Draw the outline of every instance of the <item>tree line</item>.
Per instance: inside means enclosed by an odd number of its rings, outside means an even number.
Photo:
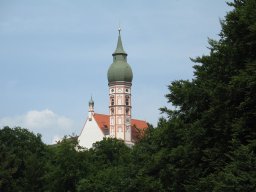
[[[194,78],[190,80],[180,80],[172,82],[168,87],[169,91],[166,95],[167,100],[175,109],[164,107],[160,109],[165,116],[159,119],[158,125],[154,127],[150,126],[144,137],[131,148],[127,147],[122,141],[107,138],[95,143],[93,148],[88,150],[81,150],[78,145],[77,140],[65,138],[56,145],[47,145],[42,142],[40,134],[36,135],[26,129],[5,127],[0,130],[0,191],[86,191],[126,192],[139,191],[160,191],[191,192],[212,191],[216,192],[229,191],[245,192],[256,191],[256,100],[255,96],[256,90],[256,0],[236,0],[228,4],[233,7],[233,11],[228,12],[221,24],[220,40],[209,39],[209,45],[210,53],[194,59]]]

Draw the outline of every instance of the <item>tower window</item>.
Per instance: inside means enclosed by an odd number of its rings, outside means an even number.
[[[111,102],[112,107],[114,104],[114,99],[112,97]]]
[[[127,92],[130,90],[126,89],[126,93]]]
[[[128,107],[129,103],[129,96],[127,95],[126,94],[125,99],[126,97],[125,102]]]

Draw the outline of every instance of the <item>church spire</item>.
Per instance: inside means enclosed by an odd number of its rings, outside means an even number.
[[[124,51],[121,38],[121,29],[119,26],[118,33],[119,31],[117,46],[115,52],[112,54],[113,58],[113,62],[109,68],[107,76],[108,76],[108,82],[111,83],[118,82],[122,81],[131,83],[133,78],[132,70],[130,66],[127,62],[127,53]]]
[[[92,95],[91,98],[89,102],[89,113],[88,117],[89,115],[89,120],[91,120],[91,119],[94,114],[94,102],[92,98]]]
[[[89,107],[93,107],[92,108],[94,107],[94,102],[92,98],[92,95],[91,98],[89,102]]]
[[[115,56],[114,55],[122,54],[126,55],[128,54],[124,51],[121,38],[121,29],[119,26],[118,31],[119,32],[117,46],[115,52],[111,55]]]

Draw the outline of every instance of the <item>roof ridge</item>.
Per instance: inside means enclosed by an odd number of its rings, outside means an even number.
[[[101,115],[108,116],[110,115],[99,113],[94,113],[94,115]]]

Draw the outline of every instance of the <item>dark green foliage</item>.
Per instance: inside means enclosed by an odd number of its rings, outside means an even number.
[[[168,101],[177,108],[173,111],[163,107],[161,111],[167,115],[167,119],[160,119],[158,128],[154,130],[133,149],[137,159],[145,163],[138,165],[139,172],[143,173],[145,177],[150,176],[160,181],[161,186],[164,191],[255,191],[255,149],[253,144],[256,140],[256,101],[255,97],[256,89],[256,14],[256,0],[235,1],[232,5],[236,8],[228,14],[223,22],[219,41],[209,40],[211,54],[193,59],[198,64],[194,66],[195,70],[195,77],[191,82],[183,80],[172,82],[169,88],[170,93],[166,95]]]
[[[92,161],[96,162],[100,164],[99,166],[106,167],[113,165],[117,165],[122,164],[129,162],[130,158],[129,154],[130,152],[130,148],[127,147],[123,142],[116,139],[104,138],[102,141],[94,143],[93,147],[94,148],[90,149]]]
[[[0,191],[42,191],[43,187],[43,177],[45,173],[45,169],[44,166],[46,154],[47,154],[46,145],[42,143],[40,135],[35,135],[27,130],[26,129],[18,128],[12,129],[8,127],[4,127],[3,129],[0,129]]]
[[[89,168],[90,172],[88,176],[81,179],[77,188],[79,192],[80,191],[121,191],[127,184],[130,180],[129,175],[129,171],[130,171],[128,166],[130,162],[130,153],[131,149],[124,144],[123,142],[116,139],[104,138],[103,140],[94,144],[93,148],[88,151],[90,157],[89,158],[90,166]]]
[[[216,191],[220,192],[225,191],[234,191],[239,192],[256,191],[256,169],[255,142],[246,146],[242,145],[232,153],[231,162],[228,164],[220,171],[203,178],[199,182],[199,188],[209,191]]]
[[[256,101],[255,97],[256,89],[256,24],[256,0],[236,1],[230,5],[236,8],[226,15],[226,21],[222,21],[222,27],[221,38],[219,41],[209,40],[211,53],[207,56],[203,56],[193,60],[199,64],[195,66],[195,78],[191,81],[177,81],[172,83],[169,87],[170,93],[166,96],[169,102],[176,106],[176,110],[161,109],[169,116],[170,132],[177,136],[183,135],[183,137],[177,137],[177,147],[171,149],[171,153],[176,150],[180,153],[173,154],[177,161],[170,164],[175,167],[170,173],[174,173],[181,170],[176,166],[180,163],[185,170],[183,177],[175,178],[172,183],[179,181],[178,188],[182,191],[254,191],[255,187],[253,183],[255,175],[255,170],[252,163],[248,162],[252,169],[251,173],[242,175],[234,174],[234,171],[244,171],[237,167],[241,163],[245,162],[249,159],[255,159],[255,149],[249,148],[250,144],[256,141]],[[250,155],[246,156],[242,150],[246,149]],[[178,125],[177,131],[173,131],[175,124]]]
[[[77,139],[73,138],[64,138],[62,141],[55,145],[50,147],[50,152],[49,160],[47,164],[47,174],[45,175],[46,187],[45,185],[46,191],[66,192],[64,191],[76,191],[76,187],[80,179],[88,175],[88,160],[87,155],[82,149],[78,147]]]
[[[97,192],[106,191],[125,191],[121,189],[124,189],[129,181],[128,172],[127,168],[122,166],[112,166],[106,167],[108,168],[94,170],[93,174],[92,174],[88,177],[81,179],[77,187],[78,191],[93,191]]]

